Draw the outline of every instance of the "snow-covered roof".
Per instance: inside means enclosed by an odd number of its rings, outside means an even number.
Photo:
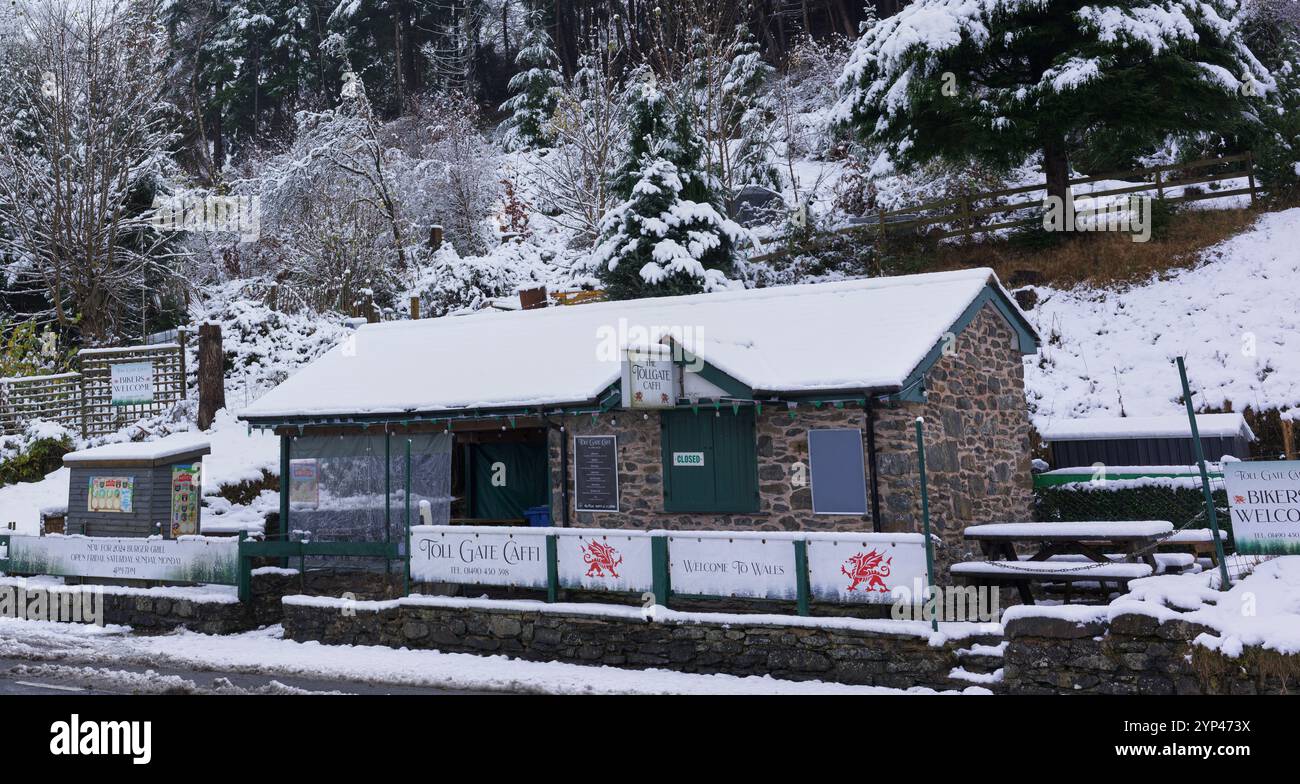
[[[63,460],[66,465],[74,465],[79,463],[124,462],[159,463],[173,458],[207,454],[211,451],[207,440],[198,439],[186,432],[151,441],[115,443],[69,453],[63,456]]]
[[[522,408],[591,402],[620,378],[621,349],[671,335],[708,364],[755,392],[790,393],[899,389],[977,299],[991,289],[1023,332],[1034,335],[990,269],[981,269],[649,299],[608,302],[501,313],[473,319],[447,318],[369,324],[245,409],[240,417],[256,421],[308,416],[378,415],[472,409]]]
[[[1076,419],[1049,420],[1035,423],[1044,442],[1061,441],[1152,438],[1191,438],[1190,424],[1186,415],[1143,417],[1091,417]],[[1240,435],[1252,441],[1256,438],[1241,413],[1196,414],[1197,427],[1200,437],[1235,437]]]

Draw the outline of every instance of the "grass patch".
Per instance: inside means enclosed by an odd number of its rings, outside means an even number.
[[[1208,694],[1231,694],[1231,682],[1236,681],[1249,681],[1254,683],[1257,692],[1264,692],[1275,688],[1287,695],[1292,683],[1300,681],[1300,657],[1258,647],[1246,647],[1239,658],[1229,658],[1218,652],[1193,644],[1191,655],[1191,664],[1204,692]]]

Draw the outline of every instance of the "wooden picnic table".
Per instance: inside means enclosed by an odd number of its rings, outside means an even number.
[[[1035,601],[1028,585],[1032,582],[1063,582],[1095,580],[1103,584],[1113,581],[1123,585],[1130,579],[1157,573],[1159,566],[1154,555],[1155,545],[1172,533],[1174,526],[1166,521],[1091,521],[1062,523],[1026,522],[1001,523],[971,526],[964,529],[964,538],[979,543],[988,561],[954,565],[953,573],[976,581],[1014,583],[1024,603],[1031,604]],[[1083,556],[1088,560],[1105,566],[1085,569],[1069,562],[1069,556]],[[1015,550],[1016,543],[1037,547],[1027,558],[1022,558]],[[1123,559],[1117,563],[1110,553],[1119,553]],[[1142,563],[1148,568],[1133,568]]]

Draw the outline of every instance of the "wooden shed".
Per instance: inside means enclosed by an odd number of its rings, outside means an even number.
[[[1188,417],[1181,415],[1152,417],[1097,417],[1039,422],[1038,429],[1043,441],[1050,446],[1052,469],[1103,464],[1110,466],[1188,466],[1197,460]],[[1256,438],[1241,413],[1197,414],[1197,427],[1205,457],[1214,461],[1225,455],[1245,459],[1250,456],[1250,444]]]
[[[158,441],[107,445],[66,454],[63,459],[70,472],[66,533],[93,536],[145,537],[155,535],[169,537],[199,533],[202,457],[210,453],[209,443],[188,438],[167,438]]]

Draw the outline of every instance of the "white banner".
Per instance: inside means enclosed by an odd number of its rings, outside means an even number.
[[[1233,542],[1239,554],[1300,554],[1300,461],[1239,462],[1225,461],[1222,465],[1232,527]]]
[[[673,593],[714,596],[735,596],[776,599],[795,599],[798,594],[793,539],[698,532],[694,533],[680,533],[669,536],[670,581]]]
[[[233,537],[184,537],[174,540],[116,537],[96,537],[51,535],[42,537],[11,536],[7,569],[10,573],[157,580],[234,585],[237,581],[238,565],[238,541]]]
[[[914,603],[924,602],[927,579],[924,540],[918,535],[903,535],[903,541],[887,539],[887,535],[868,534],[855,537],[833,538],[823,535],[810,536],[807,541],[810,592],[815,599],[829,602],[887,604],[896,598],[893,594],[894,588],[907,589]]]
[[[547,585],[546,531],[518,531],[510,533],[485,527],[457,526],[414,526],[411,530],[411,578],[416,581],[511,586],[546,589]]]
[[[567,588],[636,592],[652,591],[652,568],[651,537],[642,532],[623,532],[574,529],[556,529],[558,571],[560,586]]]

